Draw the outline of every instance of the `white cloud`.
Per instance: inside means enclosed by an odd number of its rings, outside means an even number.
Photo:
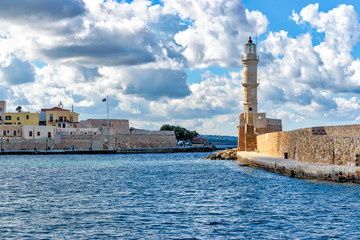
[[[264,55],[265,61],[259,64],[259,77],[262,81],[259,89],[260,103],[261,108],[278,116],[285,116],[287,112],[291,118],[286,117],[290,122],[295,119],[300,122],[319,120],[328,121],[334,119],[347,121],[360,113],[357,107],[358,102],[350,97],[346,98],[336,97],[336,94],[346,95],[359,93],[360,65],[359,59],[354,59],[352,55],[353,47],[359,42],[360,30],[358,15],[352,6],[341,5],[327,12],[319,12],[319,4],[310,4],[297,13],[293,12],[292,18],[297,24],[306,25],[310,28],[308,32],[301,34],[294,38],[290,37],[286,31],[270,32],[265,40],[259,44],[260,55]],[[324,37],[316,46],[312,40],[317,33],[323,33]],[[316,34],[311,30],[316,29]]]
[[[0,97],[9,100],[9,106],[22,105],[33,111],[54,105],[61,101],[69,108],[73,104],[82,118],[104,116],[102,97],[110,95],[112,116],[131,119],[137,124],[155,128],[165,122],[173,123],[199,129],[203,133],[225,133],[236,135],[237,117],[242,108],[243,89],[241,85],[242,69],[241,57],[243,46],[249,35],[265,33],[269,23],[265,15],[258,11],[248,11],[241,1],[231,0],[192,1],[188,0],[164,0],[161,5],[152,6],[151,1],[139,0],[128,3],[124,1],[80,0],[53,1],[41,5],[44,1],[23,0],[19,1],[4,1],[0,3],[0,59]],[[309,4],[298,13],[293,12],[292,20],[310,30],[293,38],[285,31],[269,32],[264,41],[258,44],[260,59],[258,75],[261,82],[259,89],[259,109],[267,112],[269,117],[284,117],[286,124],[324,118],[329,119],[335,116],[356,119],[359,101],[347,95],[360,93],[360,60],[352,58],[353,47],[359,42],[360,30],[358,15],[352,6],[341,5],[327,12],[320,12],[318,4]],[[239,71],[220,76],[207,71],[199,83],[187,84],[184,68],[206,68],[212,66],[239,67]],[[313,44],[314,34],[325,35],[317,45]],[[21,1],[29,10],[21,8]],[[16,19],[12,13],[19,13]]]
[[[249,35],[254,35],[256,27],[260,35],[266,31],[268,23],[267,17],[257,11],[250,12],[246,10],[241,1],[233,0],[226,1],[224,0],[204,1],[178,0],[164,0],[164,11],[173,14],[178,14],[180,18],[191,23],[187,29],[176,34],[175,37],[176,42],[184,48],[183,54],[189,62],[189,66],[193,68],[205,68],[209,66],[217,64],[224,67],[237,67],[241,66],[241,55],[243,43],[247,39]]]
[[[353,97],[349,99],[344,98],[340,97],[336,98],[334,98],[335,103],[336,102],[338,110],[342,112],[348,112],[355,111],[360,109],[360,100],[355,97]]]

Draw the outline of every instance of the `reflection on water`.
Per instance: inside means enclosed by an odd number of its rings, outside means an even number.
[[[18,239],[120,239],[182,239],[186,238],[209,239],[354,239],[360,238],[360,230],[358,220],[360,216],[360,186],[353,184],[339,184],[330,182],[294,179],[246,167],[241,167],[230,161],[211,161],[201,159],[209,153],[183,153],[179,154],[107,155],[33,156],[0,156],[0,237]]]

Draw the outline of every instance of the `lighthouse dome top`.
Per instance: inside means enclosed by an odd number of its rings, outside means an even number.
[[[244,46],[244,56],[246,60],[246,58],[253,59],[257,59],[256,50],[256,44],[254,44],[250,36],[248,41]]]

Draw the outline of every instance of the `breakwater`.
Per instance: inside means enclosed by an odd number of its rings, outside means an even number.
[[[270,156],[270,155],[252,152],[237,152],[237,159],[240,163],[248,165],[251,167],[268,171],[276,173],[290,177],[306,179],[315,179],[328,180],[342,182],[349,182],[360,183],[360,167],[352,166],[326,165],[317,165],[304,163],[296,161],[289,159],[279,158]]]
[[[156,148],[148,148],[128,149],[106,150],[18,150],[0,151],[0,155],[47,155],[70,154],[131,154],[154,153],[169,153],[202,152],[211,152],[217,149],[213,146],[198,146],[194,147],[178,147]]]

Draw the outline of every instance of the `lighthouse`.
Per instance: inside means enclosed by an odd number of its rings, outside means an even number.
[[[243,151],[256,151],[257,147],[257,136],[265,133],[278,131],[282,131],[282,123],[280,119],[274,119],[266,118],[266,113],[258,113],[257,89],[259,85],[257,78],[257,67],[259,60],[256,49],[256,45],[253,42],[250,36],[247,43],[244,46],[244,56],[242,60],[244,67],[244,75],[242,85],[244,88],[244,99],[243,104],[244,108],[244,112],[240,113],[239,117],[238,134],[238,150]]]
[[[242,60],[244,67],[244,79],[242,85],[244,88],[244,114],[253,113],[257,113],[257,87],[260,85],[257,81],[257,65],[259,61],[256,51],[256,44],[253,43],[250,36],[248,42],[244,47],[244,57]]]

